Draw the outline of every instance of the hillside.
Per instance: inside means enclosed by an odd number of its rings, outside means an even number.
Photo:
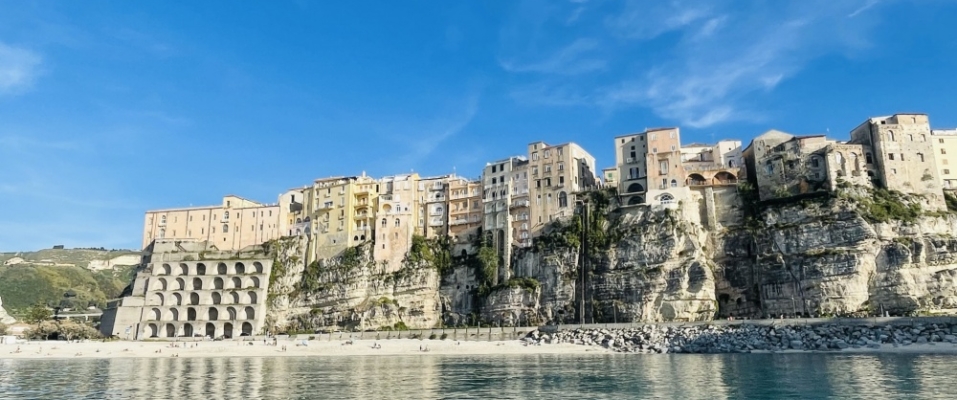
[[[44,249],[38,251],[16,252],[6,252],[0,253],[0,264],[7,265],[73,265],[79,267],[91,269],[101,269],[105,262],[115,259],[114,264],[123,265],[136,265],[141,253],[137,251],[127,250],[83,249]]]

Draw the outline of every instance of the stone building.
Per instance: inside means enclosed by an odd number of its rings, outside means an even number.
[[[223,197],[221,205],[153,210],[145,212],[142,245],[144,249],[155,239],[188,239],[209,241],[224,250],[235,250],[280,237],[279,222],[279,208],[277,204],[264,204],[233,195],[228,195]]]
[[[938,174],[938,166],[928,118],[926,114],[895,114],[895,115],[871,118],[852,130],[850,144],[860,144],[870,147],[873,151],[872,159],[866,159],[869,164],[872,160],[875,166],[877,184],[888,189],[910,194],[917,194],[925,197],[931,207],[945,208],[941,180]]]
[[[589,188],[596,188],[598,183],[595,158],[574,142],[557,145],[549,145],[544,142],[536,142],[528,145],[528,173],[530,209],[529,229],[532,237],[538,235],[546,224],[556,219],[573,215],[575,210],[575,201],[574,194]]]
[[[513,246],[527,246],[530,242],[530,228],[529,224],[530,214],[529,203],[528,170],[529,160],[521,156],[514,156],[507,159],[487,163],[484,169],[482,178],[483,188],[484,219],[483,232],[499,256],[500,265],[505,267],[500,274],[500,278],[507,279],[507,272]]]
[[[449,202],[448,206],[449,214],[449,235],[454,247],[454,253],[459,254],[463,251],[468,253],[473,251],[472,245],[482,225],[484,212],[482,192],[483,185],[481,181],[470,181],[464,178],[457,177],[449,181]]]
[[[627,206],[645,204],[670,206],[676,204],[688,194],[685,188],[686,176],[683,166],[681,152],[680,133],[678,128],[655,128],[639,133],[615,137],[615,147],[616,165],[618,169],[618,185],[622,203]]]
[[[610,167],[602,169],[602,187],[613,188],[617,188],[618,184],[618,167]]]
[[[796,136],[775,130],[771,130],[755,138],[744,152],[749,178],[757,187],[762,201],[788,197],[821,191],[825,192],[832,189],[827,185],[829,181],[825,147],[836,142],[829,140],[823,135]]]
[[[356,246],[372,239],[375,210],[378,193],[378,181],[364,175],[349,177],[335,177],[316,180],[311,189],[306,193],[303,222],[310,227],[310,261],[335,257],[347,248]]]
[[[681,162],[683,170],[688,174],[684,184],[689,187],[724,185],[732,186],[737,184],[741,169],[743,165],[741,142],[736,140],[722,140],[713,145],[695,143],[681,146]]]
[[[424,224],[423,218],[420,213],[419,190],[418,184],[420,179],[417,173],[391,176],[383,178],[378,181],[378,207],[375,212],[375,217],[378,221],[375,232],[375,245],[373,251],[374,261],[385,263],[391,271],[399,269],[411,245],[413,236],[417,231],[417,227]]]
[[[307,194],[312,194],[309,186],[300,188],[293,188],[280,195],[279,200],[280,213],[279,222],[279,231],[281,236],[290,236],[311,235],[311,220],[304,205]]]
[[[941,179],[941,183],[944,190],[957,190],[957,129],[951,129],[949,130],[933,130],[931,138],[938,174]]]
[[[144,268],[136,274],[131,289],[120,298],[109,302],[101,320],[101,334],[136,340],[152,338],[195,337],[226,338],[262,334],[266,310],[266,300],[272,263],[260,246],[253,246],[237,251],[221,251],[211,242],[190,240],[156,239],[148,248],[143,263]]]

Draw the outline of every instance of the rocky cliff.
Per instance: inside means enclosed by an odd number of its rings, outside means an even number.
[[[709,217],[701,202],[689,201],[665,208],[636,207],[618,208],[613,198],[600,193],[594,204],[593,217],[585,226],[576,219],[553,223],[531,248],[515,250],[508,269],[490,273],[480,250],[466,257],[454,258],[445,266],[432,265],[428,260],[404,264],[399,271],[388,271],[368,259],[368,250],[361,247],[335,259],[308,266],[296,261],[303,255],[284,255],[281,261],[287,267],[270,288],[273,324],[291,329],[310,329],[329,326],[362,329],[405,326],[417,328],[482,324],[527,325],[578,321],[583,310],[587,322],[628,322],[695,321],[732,316],[757,318],[791,313],[817,316],[844,315],[915,314],[957,308],[957,218],[949,213],[921,213],[920,199],[881,191],[847,188],[837,194],[773,204],[759,204],[745,187],[721,224]]]

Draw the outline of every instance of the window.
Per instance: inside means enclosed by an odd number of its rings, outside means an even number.
[[[668,160],[664,160],[659,162],[659,174],[664,175],[668,173]]]
[[[672,179],[671,182],[671,187],[673,188],[677,187],[677,181],[674,179]]]
[[[895,157],[893,153],[890,153],[888,154],[889,160],[895,160]]]
[[[552,194],[550,193],[548,194],[547,195],[547,204],[551,204],[552,202]]]
[[[897,172],[896,168],[892,168],[891,170],[892,174],[895,174],[896,176]]]
[[[888,131],[888,137],[889,141],[895,141],[894,131]]]
[[[938,141],[941,145],[942,144],[944,143],[944,139],[940,138],[939,137]]]
[[[162,216],[161,216],[160,220],[161,224],[165,224],[166,222],[166,218],[168,218],[164,215]]]
[[[204,233],[204,228],[201,228],[201,230],[200,234],[203,235]]]
[[[400,226],[400,219],[396,218],[398,219],[395,219],[395,226],[398,227]]]
[[[545,165],[544,169],[546,174],[549,173],[551,173],[551,165]]]
[[[559,185],[564,185],[564,176],[559,176]]]
[[[223,216],[223,220],[228,220],[229,218],[229,211],[225,211]]]
[[[920,161],[920,162],[924,162],[925,161],[924,159],[924,155],[922,153],[918,153],[917,155]]]
[[[548,159],[550,154],[550,150],[546,150],[548,149],[544,150],[544,158],[547,159]]]
[[[381,223],[382,227],[386,227],[387,225],[387,219],[383,218],[381,221]]]
[[[675,145],[671,145],[671,151],[675,151],[676,150],[676,146]]]
[[[228,225],[226,224],[224,224],[222,228],[222,232],[224,233],[228,233]]]
[[[558,164],[558,171],[564,171],[564,163],[560,162]]]
[[[497,182],[497,178],[493,177],[492,179],[492,183],[494,186]],[[493,168],[494,170],[494,167]]]
[[[945,175],[949,175],[950,174],[950,170],[948,169],[944,169],[943,172]]]
[[[868,164],[872,164],[873,162],[872,154],[868,152],[868,153],[865,154],[866,162]]]
[[[909,134],[908,137],[909,135],[909,139],[912,143],[914,141],[914,137],[913,134]]]
[[[559,207],[564,208],[568,206],[567,196],[566,192],[562,191],[564,192],[560,192],[559,197]]]
[[[816,167],[815,168],[819,167],[819,159],[815,157],[813,159],[812,157],[811,163],[812,167]]]
[[[771,175],[773,174],[774,170],[772,162],[769,160],[768,160],[765,167],[766,169],[766,175],[770,176]]]
[[[675,132],[670,132],[669,134],[669,138],[674,138],[675,136]]]
[[[662,189],[663,189],[667,188],[668,184],[668,183],[667,179],[662,179],[661,188]]]
[[[547,186],[551,187],[551,178],[547,178],[545,179],[546,185]]]
[[[532,155],[532,159],[533,161],[538,160],[538,152],[533,152]]]
[[[537,188],[541,188],[541,180],[536,180],[536,186]]]
[[[946,149],[942,148],[941,150],[941,154],[947,154],[946,151]]]
[[[657,148],[655,147],[652,148],[652,153],[656,153],[655,154],[657,153]]]

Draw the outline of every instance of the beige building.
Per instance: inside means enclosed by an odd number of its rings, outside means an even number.
[[[924,114],[895,114],[895,115],[871,118],[852,130],[850,143],[868,146],[873,150],[873,156],[865,161],[875,164],[877,182],[881,186],[904,193],[924,195],[932,207],[944,208],[942,185],[938,170],[935,151],[940,152],[942,148],[935,149],[928,117]]]
[[[279,200],[279,231],[281,236],[298,236],[311,234],[311,219],[307,214],[305,203],[307,195],[311,195],[311,187],[307,187],[291,189],[280,195]]]
[[[237,255],[232,251],[227,252],[212,243],[190,240],[156,239],[147,249],[149,254],[144,257],[145,269],[135,276],[131,292],[123,297],[109,302],[101,320],[100,330],[106,337],[117,336],[123,339],[138,340],[153,338],[204,337],[215,338],[222,337],[229,338],[262,334],[265,320],[267,294],[272,261],[260,248],[242,252]]]
[[[686,197],[686,176],[683,166],[680,139],[680,132],[678,128],[655,128],[643,132],[615,137],[615,153],[618,172],[618,186],[623,206],[648,204],[655,205],[671,205]]]
[[[424,216],[420,214],[419,187],[420,176],[414,173],[381,178],[378,182],[378,206],[374,216],[378,220],[375,231],[376,236],[373,256],[375,261],[385,263],[390,271],[401,269],[402,262],[411,246],[413,236],[416,232],[418,227],[424,226]]]
[[[594,157],[574,142],[557,145],[549,145],[544,142],[536,142],[528,145],[528,174],[530,209],[530,236],[536,236],[550,222],[556,219],[573,215],[575,210],[575,193],[591,188],[596,188],[598,181],[596,175],[597,169]]]
[[[681,146],[681,157],[683,170],[688,174],[684,184],[689,187],[728,185],[737,185],[743,165],[741,142],[736,140],[722,140],[713,145],[695,143]]]
[[[190,239],[207,241],[220,250],[237,250],[245,247],[262,243],[280,236],[279,222],[280,210],[278,204],[264,204],[232,195],[228,195],[223,198],[221,205],[154,210],[145,212],[142,246],[146,248],[154,239]]]
[[[528,246],[531,242],[529,197],[528,160],[520,155],[488,163],[483,171],[484,233],[499,256],[499,265],[503,267],[499,274],[499,280],[507,280],[512,250],[513,246]]]
[[[366,241],[372,240],[372,235],[378,191],[377,181],[364,175],[363,176],[326,178],[316,180],[306,195],[303,207],[305,211],[302,221],[309,226],[310,235],[310,253],[313,257],[310,261],[335,257],[347,248],[356,246]]]
[[[482,191],[483,185],[481,181],[470,181],[464,178],[457,177],[449,181],[449,202],[448,209],[449,235],[455,247],[454,251],[458,256],[463,249],[466,253],[473,251],[472,245],[482,225],[483,217]]]
[[[418,187],[419,198],[418,206],[421,217],[417,228],[415,232],[428,238],[434,238],[448,236],[449,232],[449,182],[455,177],[452,175],[421,178],[418,182]]]
[[[957,129],[949,130],[933,130],[931,138],[938,172],[938,176],[940,176],[943,189],[948,190],[957,190]]]
[[[618,167],[610,167],[602,169],[602,187],[610,187],[617,188],[618,184]]]

